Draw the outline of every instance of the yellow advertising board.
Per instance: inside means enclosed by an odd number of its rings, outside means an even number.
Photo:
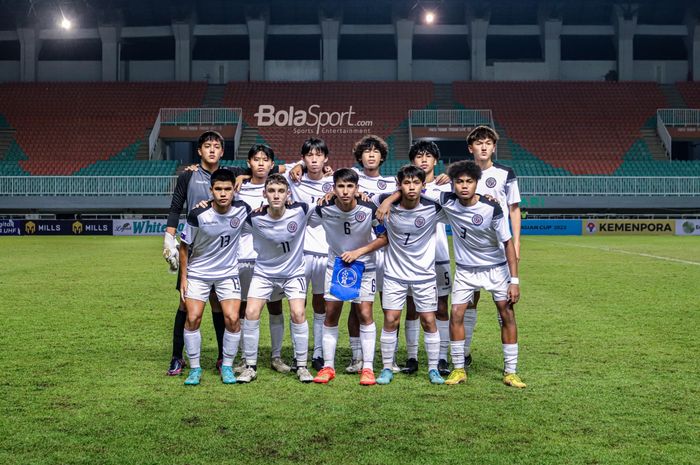
[[[624,220],[610,220],[592,219],[588,220],[584,219],[582,225],[583,235],[675,235],[676,220],[640,220],[636,219]]]

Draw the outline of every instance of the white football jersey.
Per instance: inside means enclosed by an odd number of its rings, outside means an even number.
[[[456,265],[463,268],[486,267],[498,266],[507,263],[503,243],[511,239],[511,234],[501,206],[497,202],[492,202],[483,197],[473,206],[465,206],[461,204],[455,193],[444,193],[440,200],[443,209],[452,227],[453,235],[453,244]]]
[[[299,184],[293,182],[288,178],[292,195],[292,199],[296,202],[308,204],[314,204],[321,198],[332,191],[334,184],[332,176],[323,177],[319,180],[311,180],[305,172]],[[328,245],[323,227],[319,226],[313,227],[307,226],[305,243],[304,244],[304,253],[311,255],[328,256]]]
[[[360,192],[365,193],[368,197],[372,198],[373,196],[387,193],[390,194],[397,190],[396,177],[384,176],[371,177],[365,174],[363,170],[356,167],[351,168],[358,174],[359,180],[358,186]]]
[[[328,257],[328,267],[333,267],[336,257],[347,251],[355,250],[368,244],[375,238],[373,234],[373,227],[376,218],[375,214],[377,207],[373,203],[358,201],[356,207],[348,212],[343,211],[333,203],[322,206],[316,206],[312,215],[309,220],[310,226],[321,225],[324,229],[329,244]],[[371,253],[358,258],[357,261],[365,263],[365,270],[370,271],[375,269],[375,254]]]
[[[450,259],[449,244],[446,229],[447,224],[437,224],[435,231],[436,251],[435,260],[436,264],[450,264]],[[427,183],[423,193],[424,196],[438,203],[442,193],[448,192],[452,192],[453,188],[451,183],[440,185],[436,184],[433,180],[433,182]]]
[[[284,215],[279,219],[273,219],[268,214],[268,207],[264,207],[262,211],[251,213],[248,217],[248,223],[252,231],[254,247],[257,254],[253,274],[271,279],[276,278],[282,278],[286,279],[305,276],[305,265],[303,249],[307,221],[313,210],[308,204],[295,202],[293,205],[287,206]]]
[[[238,254],[239,240],[246,218],[252,209],[244,202],[234,201],[226,214],[220,214],[211,206],[193,209],[188,215],[184,231],[181,235],[181,240],[189,246],[189,254],[187,270],[188,277],[209,281],[213,281],[238,276]]]
[[[389,243],[385,251],[384,266],[384,276],[400,282],[417,283],[435,281],[435,226],[440,221],[446,221],[446,217],[439,204],[422,196],[419,203],[414,209],[406,209],[397,202],[392,205],[389,217],[384,223],[387,233]],[[389,194],[384,194],[373,198],[374,203],[378,206],[387,198]]]
[[[251,207],[253,211],[260,207],[268,204],[263,195],[264,189],[264,184],[254,184],[247,182],[242,185],[240,190],[236,195],[236,199],[244,202]],[[254,249],[253,239],[250,231],[244,230],[239,242],[239,262],[252,264],[256,260],[257,254]]]
[[[478,181],[476,193],[482,195],[489,195],[496,199],[508,217],[509,206],[515,204],[520,203],[521,200],[519,188],[515,173],[510,167],[496,163],[493,163],[491,167],[482,171],[481,179]]]

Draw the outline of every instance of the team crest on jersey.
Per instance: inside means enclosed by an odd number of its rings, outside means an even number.
[[[363,222],[366,218],[367,216],[365,212],[364,212],[361,211],[356,213],[355,218],[357,222]]]
[[[328,193],[332,191],[333,189],[333,184],[329,182],[327,182],[322,185],[322,189],[324,193]]]
[[[482,224],[484,220],[482,216],[478,214],[474,214],[472,218],[472,222],[473,224],[478,226]]]
[[[235,229],[236,227],[237,229],[240,225],[240,219],[237,217],[235,217],[230,220],[230,226]]]
[[[495,178],[491,177],[490,177],[486,179],[485,183],[487,187],[491,188],[495,187],[497,182]]]
[[[353,287],[358,280],[358,276],[354,269],[348,267],[344,267],[338,274],[338,282],[342,287],[349,288]]]
[[[385,190],[387,186],[387,185],[386,181],[382,180],[378,180],[377,183],[377,188],[381,190]]]
[[[415,219],[414,223],[416,227],[420,228],[424,226],[426,222],[425,218],[424,218],[421,216],[420,216]]]
[[[296,232],[298,228],[298,224],[294,221],[292,221],[287,224],[287,229],[290,233],[294,233]]]

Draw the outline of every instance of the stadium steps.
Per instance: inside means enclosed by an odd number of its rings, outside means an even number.
[[[408,153],[410,146],[409,133],[407,125],[401,125],[392,131],[392,132],[386,141],[389,146],[389,153],[387,158],[403,158],[408,157]]]
[[[678,89],[674,84],[661,84],[659,86],[661,91],[665,98],[669,108],[689,108],[684,99],[682,95]]]
[[[7,128],[0,128],[0,160],[5,160],[11,147],[15,141],[15,130]]]
[[[265,143],[264,139],[262,138],[257,129],[258,128],[244,126],[242,132],[238,150],[237,155],[237,159],[246,159],[248,151],[252,145],[256,144]],[[276,159],[282,154],[277,153],[276,147],[272,147],[275,152]],[[291,154],[284,154],[289,158]]]
[[[226,90],[226,85],[216,85],[208,84],[202,103],[202,107],[209,108],[222,108],[225,94]]]
[[[652,158],[656,160],[662,161],[666,161],[668,157],[660,139],[658,136],[656,129],[642,128],[641,131],[642,140],[644,141],[647,147]]]
[[[143,138],[141,140],[138,149],[135,154],[135,160],[150,160],[149,146],[148,142],[152,128],[147,128],[144,132]]]
[[[433,106],[437,109],[446,109],[450,110],[455,108],[451,84],[434,84],[434,93]]]

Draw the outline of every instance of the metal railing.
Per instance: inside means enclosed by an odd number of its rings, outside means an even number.
[[[488,110],[409,110],[409,124],[416,126],[458,126],[471,127],[481,125],[487,125],[493,127],[492,111]]]
[[[700,177],[642,177],[590,176],[524,176],[517,178],[522,195],[588,196],[700,196]],[[103,176],[90,177],[76,176],[57,176],[53,177],[35,176],[10,176],[0,178],[0,196],[171,196],[177,180],[177,176],[119,176],[115,177]]]
[[[0,177],[0,196],[155,196],[172,195],[177,180],[177,176],[34,176],[11,176],[7,177]]]
[[[657,109],[657,119],[661,119],[666,126],[689,126],[700,127],[700,109]]]
[[[232,125],[237,124],[241,120],[242,110],[239,108],[162,108],[160,111],[161,125]]]
[[[662,119],[657,113],[657,133],[661,140],[667,155],[670,158],[672,158],[672,140],[671,136]]]
[[[155,155],[158,144],[161,125],[161,115],[160,112],[154,124],[149,137],[149,159],[153,160]]]
[[[586,196],[700,196],[700,177],[644,177],[592,176],[523,176],[518,178],[518,184],[522,194],[527,195]]]

